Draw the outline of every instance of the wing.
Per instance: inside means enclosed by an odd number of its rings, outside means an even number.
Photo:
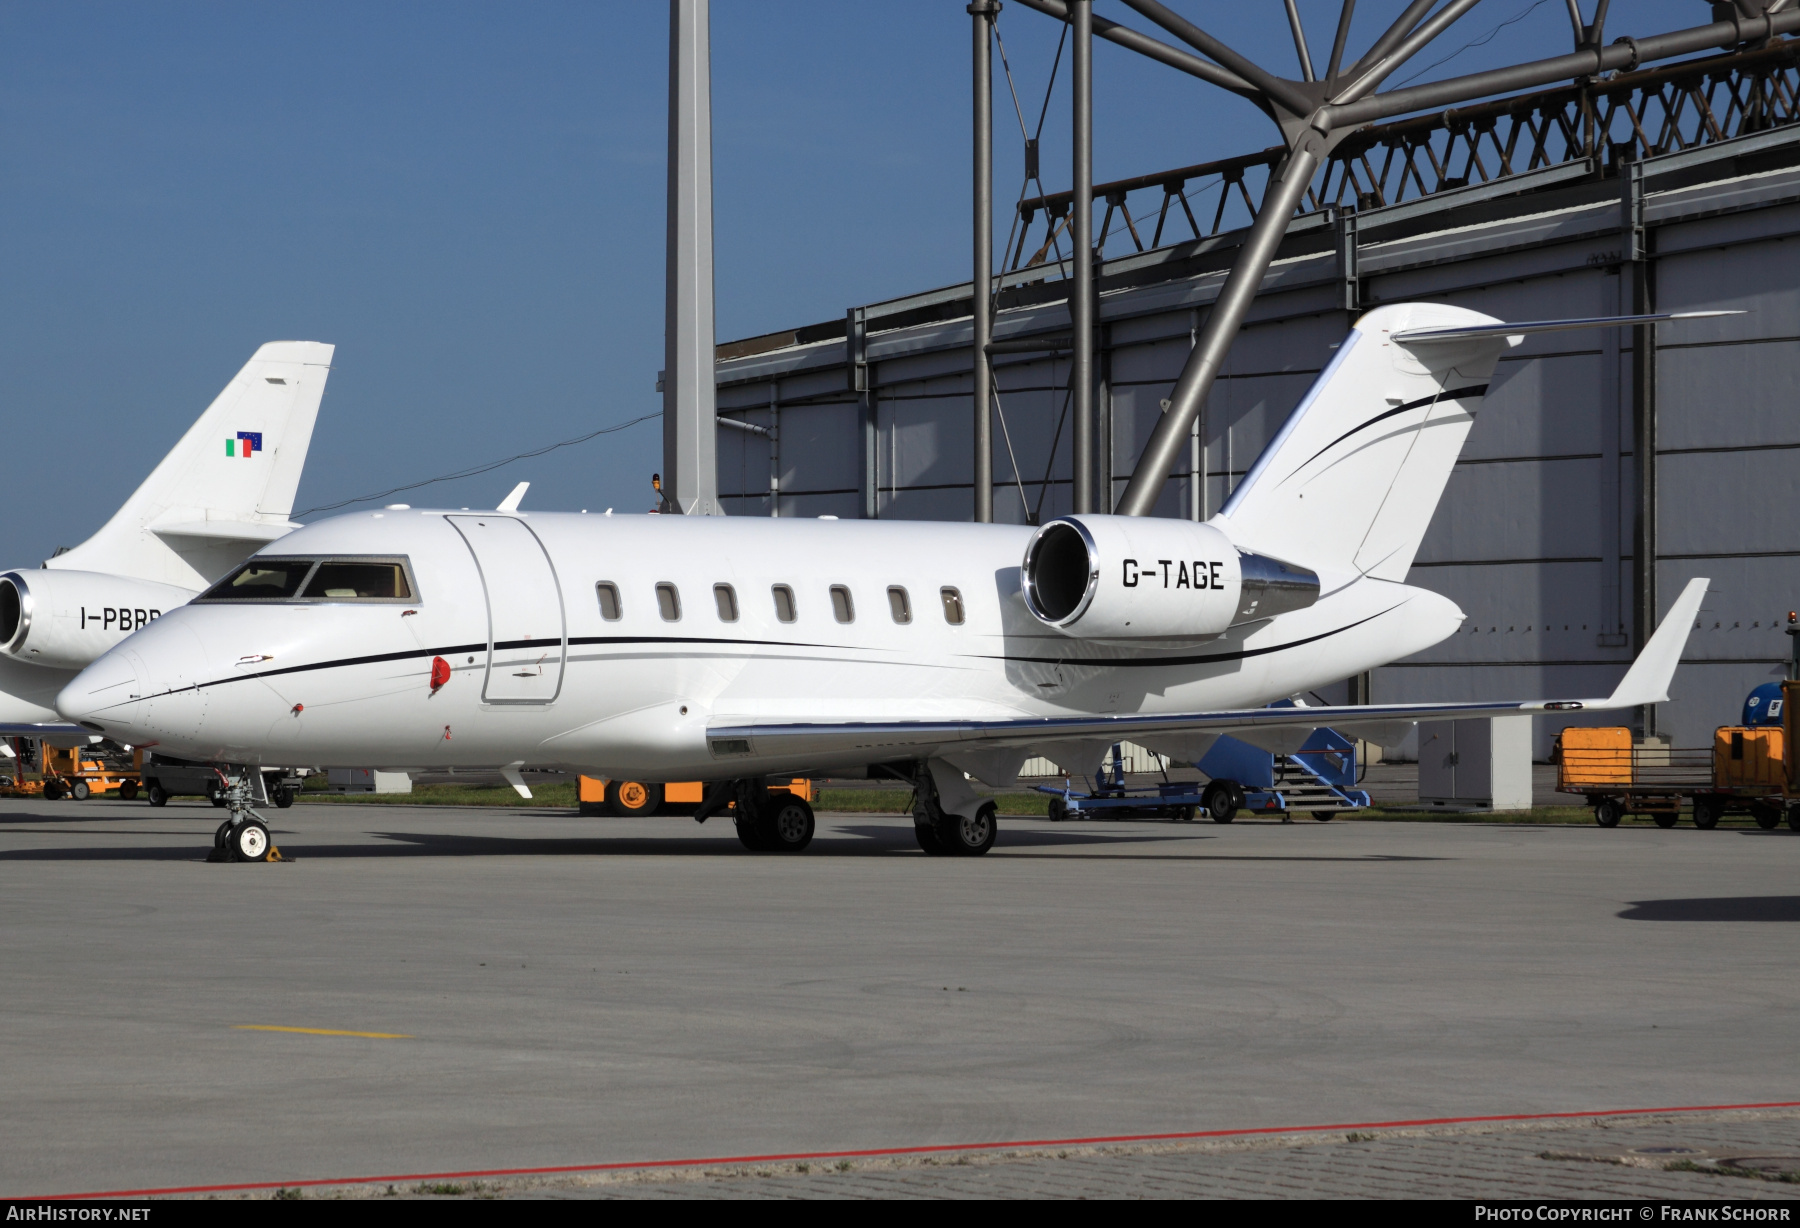
[[[1667,689],[1709,581],[1691,580],[1612,694],[1604,698],[1485,702],[1261,708],[1173,714],[1084,715],[977,721],[810,722],[720,725],[708,728],[709,747],[714,760],[753,759],[810,767],[967,755],[971,752],[1018,752],[1026,748],[1068,743],[1156,742],[1269,729],[1330,726],[1340,732],[1393,744],[1397,728],[1422,720],[1540,714],[1545,712],[1618,710],[1668,700]]]

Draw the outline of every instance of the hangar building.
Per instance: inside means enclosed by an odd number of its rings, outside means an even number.
[[[1336,151],[1295,219],[1156,514],[1202,519],[1215,512],[1316,376],[1358,312],[1383,303],[1427,298],[1518,321],[1728,307],[1748,314],[1682,324],[1535,335],[1504,359],[1410,577],[1456,601],[1469,617],[1461,633],[1436,648],[1335,688],[1334,702],[1605,695],[1617,681],[1644,633],[1691,575],[1714,581],[1669,703],[1650,714],[1654,731],[1678,746],[1703,746],[1754,686],[1786,671],[1785,612],[1800,605],[1800,527],[1787,505],[1800,448],[1795,382],[1800,360],[1800,39],[1370,127]],[[843,318],[719,346],[718,414],[753,428],[719,432],[719,490],[731,514],[968,520],[972,506],[971,282],[850,308]],[[1097,264],[1101,454],[1110,457],[1116,501],[1246,231],[1252,186],[1281,150],[1094,186],[1106,209]],[[1044,194],[1021,204],[997,280],[996,340],[1039,339],[1036,352],[996,353],[995,520],[1035,523],[1070,510],[1069,360],[1055,339],[1068,334],[1067,197]],[[1617,722],[1618,715],[1536,723],[1539,758],[1562,723]],[[1638,551],[1656,560],[1646,586]]]

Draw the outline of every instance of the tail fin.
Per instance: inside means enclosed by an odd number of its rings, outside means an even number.
[[[270,342],[262,346],[106,525],[79,546],[47,562],[45,566],[123,575],[195,589],[206,587],[253,550],[295,528],[289,520],[334,351],[333,345],[314,342]]]
[[[1499,354],[1519,339],[1502,335],[1461,336],[1452,340],[1392,340],[1391,334],[1407,331],[1499,324],[1491,317],[1448,305],[1409,303],[1377,308],[1359,319],[1330,363],[1236,489],[1217,518],[1238,546],[1319,569],[1346,570],[1398,581],[1405,578],[1479,408]]]

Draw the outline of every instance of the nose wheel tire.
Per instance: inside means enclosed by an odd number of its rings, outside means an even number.
[[[227,849],[232,826],[230,820],[226,820],[219,825],[215,832],[213,844],[215,849],[223,850]]]
[[[229,851],[234,860],[248,862],[262,861],[267,857],[271,843],[268,830],[260,821],[248,820],[230,829],[227,838]]]

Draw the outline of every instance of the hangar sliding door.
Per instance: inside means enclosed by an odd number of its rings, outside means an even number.
[[[488,613],[488,663],[483,692],[484,702],[517,704],[548,703],[558,696],[562,679],[566,646],[566,629],[559,583],[550,560],[540,541],[523,520],[497,515],[446,517],[466,541],[479,569]]]

